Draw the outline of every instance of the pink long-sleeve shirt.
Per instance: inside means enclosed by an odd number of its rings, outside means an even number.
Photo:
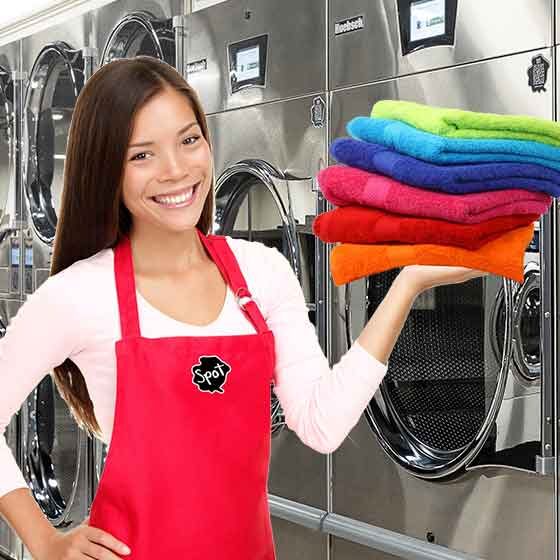
[[[109,248],[80,261],[48,279],[20,308],[0,342],[0,434],[4,432],[12,416],[43,377],[67,358],[72,359],[84,376],[105,443],[110,443],[113,424],[116,389],[116,360],[114,345],[121,337],[114,274],[113,251]],[[275,338],[276,358],[274,390],[283,408],[287,424],[305,444],[320,452],[327,453],[337,448],[355,424],[380,384],[387,368],[356,342],[331,370],[318,341],[314,326],[309,320],[303,292],[286,258],[277,250],[258,243],[227,237],[228,242],[238,261],[249,288]],[[225,302],[218,319],[205,326],[189,325],[173,319],[153,307],[137,292],[141,334],[145,337],[198,336],[246,334],[256,332],[238,306],[229,287]],[[17,488],[26,486],[25,480],[4,438],[0,437],[0,497]]]

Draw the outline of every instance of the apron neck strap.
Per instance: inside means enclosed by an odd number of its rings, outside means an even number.
[[[198,234],[201,241],[221,273],[223,278],[235,295],[238,304],[247,318],[253,325],[259,334],[269,330],[265,320],[257,305],[253,300],[237,261],[224,236],[205,235],[196,228]],[[140,336],[140,330],[131,244],[129,236],[124,236],[114,249],[114,261],[115,277],[120,316],[122,338],[136,337]]]
[[[117,293],[120,314],[121,332],[121,338],[137,337],[140,336],[139,320],[136,295],[131,244],[128,236],[124,236],[114,249],[114,268]]]
[[[268,326],[259,308],[253,299],[235,256],[230,248],[225,236],[213,235],[205,235],[196,229],[202,242],[220,271],[225,281],[234,293],[237,302],[243,312],[247,318],[253,325],[258,333],[262,333],[269,330]]]

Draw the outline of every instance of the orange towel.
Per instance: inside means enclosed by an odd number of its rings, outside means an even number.
[[[331,255],[331,272],[334,282],[337,286],[391,269],[413,264],[456,266],[462,266],[510,278],[521,283],[523,279],[524,253],[533,236],[534,223],[510,231],[491,241],[476,250],[471,250],[449,246],[430,244],[408,245],[379,245],[341,244],[333,248]]]

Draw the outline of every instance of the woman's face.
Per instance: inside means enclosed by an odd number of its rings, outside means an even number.
[[[196,226],[212,181],[212,164],[210,147],[205,139],[189,101],[184,95],[170,88],[166,89],[151,99],[138,112],[134,121],[132,134],[124,164],[123,202],[131,213],[134,229],[156,228],[171,232],[180,232]]]

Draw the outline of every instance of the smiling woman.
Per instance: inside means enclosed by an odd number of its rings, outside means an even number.
[[[87,258],[103,249],[115,247],[122,237],[128,236],[135,242],[144,238],[152,249],[149,259],[142,258],[141,250],[135,252],[138,273],[143,273],[139,263],[150,262],[150,269],[165,270],[184,257],[190,263],[193,257],[204,260],[204,250],[192,234],[195,226],[206,235],[210,230],[213,210],[212,163],[206,119],[196,93],[172,67],[151,57],[141,56],[131,60],[116,60],[101,67],[86,84],[78,98],[69,135],[64,177],[64,188],[50,274],[56,274],[80,259]],[[100,432],[82,375],[71,360],[67,360],[55,370],[55,377],[60,390],[80,422],[95,433]],[[155,199],[159,197],[184,196],[189,189],[192,194],[189,202],[176,203],[177,198]],[[81,232],[78,241],[75,234]]]

